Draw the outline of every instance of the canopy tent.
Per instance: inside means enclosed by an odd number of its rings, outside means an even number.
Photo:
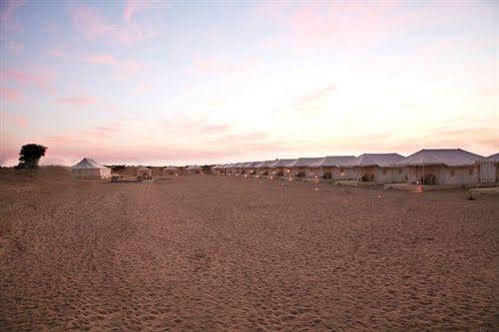
[[[173,166],[168,166],[163,169],[163,175],[173,175],[178,174],[178,168]]]
[[[396,163],[400,166],[404,167],[407,177],[408,183],[439,184],[445,184],[464,185],[478,183],[479,179],[479,173],[476,166],[477,162],[484,159],[482,156],[460,149],[423,149]]]
[[[188,166],[186,169],[187,174],[198,174],[202,173],[202,169],[201,167],[196,165],[191,165],[193,166]]]
[[[152,178],[152,169],[145,167],[139,167],[137,170],[137,177],[143,178],[145,178],[143,179]]]
[[[111,177],[111,169],[107,167],[100,164],[93,159],[89,158],[84,158],[77,164],[72,167],[72,174],[78,178],[89,179],[100,179],[107,178]]]
[[[352,168],[356,158],[355,156],[326,156],[321,164],[322,172],[325,173],[330,173],[333,180],[350,180],[355,179],[355,172],[353,168]]]
[[[298,158],[292,167],[293,171],[292,174],[295,176],[306,177],[323,176],[321,165],[324,161],[325,157],[317,157],[315,158]]]
[[[403,182],[404,178],[403,169],[397,163],[404,159],[402,155],[395,153],[379,153],[375,154],[371,153],[365,153],[354,159],[351,166],[355,168],[355,175],[357,180],[373,182],[380,184],[399,182]]]
[[[298,159],[279,159],[270,165],[270,167],[272,170],[272,174],[276,176],[286,176],[286,177],[291,175],[291,170],[296,163]],[[279,174],[282,173],[282,175]]]

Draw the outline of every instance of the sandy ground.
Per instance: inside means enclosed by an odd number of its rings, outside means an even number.
[[[0,330],[79,329],[185,329],[208,330],[307,329],[418,330],[427,328],[462,329],[494,328],[499,325],[498,302],[498,269],[499,201],[495,196],[469,202],[464,191],[426,193],[422,194],[374,189],[344,188],[321,184],[317,193],[311,183],[290,183],[282,185],[275,181],[215,176],[176,177],[155,183],[106,184],[72,180],[60,173],[53,182],[0,173],[0,222],[4,225],[0,240]]]

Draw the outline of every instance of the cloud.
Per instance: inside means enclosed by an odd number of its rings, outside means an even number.
[[[103,65],[107,65],[112,67],[116,70],[122,72],[123,76],[127,77],[136,73],[141,69],[142,69],[143,65],[135,61],[131,60],[117,60],[114,56],[107,54],[94,54],[92,55],[88,55],[83,57],[83,61],[93,64]]]
[[[314,102],[330,94],[335,91],[337,89],[335,85],[331,85],[324,88],[319,89],[310,94],[306,95],[301,98],[301,103],[307,103]]]
[[[1,29],[7,31],[11,31],[22,32],[23,30],[19,23],[16,22],[13,18],[15,11],[22,6],[27,2],[24,0],[4,0],[0,2],[2,5],[0,11],[0,21]],[[3,32],[0,36],[1,40],[5,40],[4,37],[9,35]]]
[[[85,106],[92,105],[96,103],[96,101],[94,98],[85,96],[74,96],[72,97],[62,97],[57,99],[56,101],[61,104],[64,104],[74,106]]]
[[[0,88],[0,94],[1,98],[7,101],[14,102],[18,102],[24,100],[24,96],[23,95],[18,89],[8,88]]]
[[[117,43],[130,45],[143,40],[149,39],[157,34],[150,28],[145,28],[134,23],[128,24],[115,24],[111,23],[102,15],[100,11],[95,8],[86,6],[70,6],[69,9],[70,16],[75,27],[88,40],[92,40],[102,38],[109,39]]]
[[[6,0],[1,2],[3,2],[2,10],[1,8],[0,13],[0,19],[3,21],[10,20],[13,14],[19,7],[23,6],[26,2],[25,0]]]
[[[41,90],[52,94],[55,90],[52,85],[53,80],[55,75],[52,71],[48,70],[40,71],[36,72],[26,71],[14,69],[6,69],[4,73],[6,82],[12,81],[16,82],[24,86],[35,86]]]
[[[7,114],[6,112],[5,117],[6,122],[12,125],[14,125],[20,128],[25,128],[28,126],[29,122],[28,118],[27,117],[23,115],[19,115],[8,113]]]
[[[137,86],[137,90],[140,92],[146,93],[148,92],[152,92],[157,90],[157,86],[153,84],[145,82],[140,82]]]
[[[164,7],[167,1],[157,0],[126,0],[123,15],[124,20],[128,22],[132,20],[133,16],[140,11],[147,9],[158,8]]]
[[[214,124],[212,125],[207,125],[202,128],[203,132],[209,134],[216,134],[225,133],[229,131],[230,131],[231,127],[229,124]]]
[[[253,70],[261,64],[257,60],[248,58],[236,60],[229,60],[216,57],[208,56],[209,57],[196,58],[194,62],[194,69],[197,74],[232,74],[236,73],[249,72]]]
[[[52,49],[47,52],[48,54],[57,57],[65,57],[68,55],[61,49]]]

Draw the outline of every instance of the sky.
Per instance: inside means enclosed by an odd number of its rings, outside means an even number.
[[[156,0],[128,1],[0,0],[0,166],[16,165],[21,145],[36,142],[49,148],[41,163],[71,165],[86,156],[107,164],[179,165],[216,163],[383,152],[397,152],[407,156],[423,148],[462,148],[485,156],[499,152],[499,92],[498,67],[499,5],[494,1],[260,1]]]

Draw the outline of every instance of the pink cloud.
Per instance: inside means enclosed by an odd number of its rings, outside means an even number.
[[[230,131],[231,127],[229,124],[218,124],[216,125],[206,125],[203,129],[204,132],[210,134],[215,134],[224,133],[228,131]]]
[[[152,92],[156,90],[157,90],[157,86],[156,86],[153,84],[145,82],[140,82],[137,86],[137,90],[140,92]]]
[[[52,49],[54,50],[50,50],[49,49],[48,54],[56,57],[65,57],[68,55],[61,49]]]
[[[18,83],[24,86],[35,86],[43,91],[53,93],[54,91],[52,84],[55,75],[52,71],[48,70],[35,72],[31,72],[14,69],[6,69],[5,73],[4,73],[6,81],[13,81]]]
[[[197,58],[195,61],[195,72],[199,74],[231,74],[244,72],[248,72],[255,69],[260,64],[257,60],[251,59],[241,59],[234,63],[220,58],[212,57],[206,57],[202,58]]]
[[[82,33],[87,40],[92,40],[98,38],[108,38],[118,43],[125,44],[132,44],[152,37],[157,34],[149,28],[147,29],[135,24],[115,24],[111,23],[95,8],[84,6],[70,6],[70,15],[74,25],[79,32]]]
[[[301,98],[301,103],[306,103],[313,102],[322,98],[330,94],[335,91],[336,91],[336,87],[335,85],[331,85],[324,88],[322,88],[312,93]]]
[[[142,10],[156,8],[160,8],[165,6],[166,1],[160,0],[126,0],[123,15],[124,21],[130,22],[135,14]]]
[[[73,106],[85,106],[92,105],[96,103],[96,101],[94,98],[83,96],[76,96],[74,97],[62,97],[57,99],[56,101],[61,104],[65,104]]]
[[[15,11],[26,3],[26,0],[5,0],[7,1],[3,1],[3,5],[1,10],[0,13],[0,19],[3,20],[9,20],[12,16]]]
[[[7,113],[5,114],[6,122],[16,126],[20,128],[25,128],[28,126],[29,122],[28,118],[26,116],[22,115],[17,115],[9,113]]]
[[[16,89],[8,88],[0,88],[0,96],[7,101],[16,102],[22,101],[24,98],[24,97],[20,91]]]
[[[97,55],[91,55],[87,57],[86,56],[86,61],[90,63],[96,64],[113,65],[113,66],[117,64],[117,62],[115,58],[111,55],[99,54]]]
[[[84,57],[84,61],[89,63],[101,65],[108,65],[121,72],[126,76],[135,74],[144,66],[136,61],[130,60],[117,60],[114,56],[107,54],[95,54],[93,55],[89,55]]]

